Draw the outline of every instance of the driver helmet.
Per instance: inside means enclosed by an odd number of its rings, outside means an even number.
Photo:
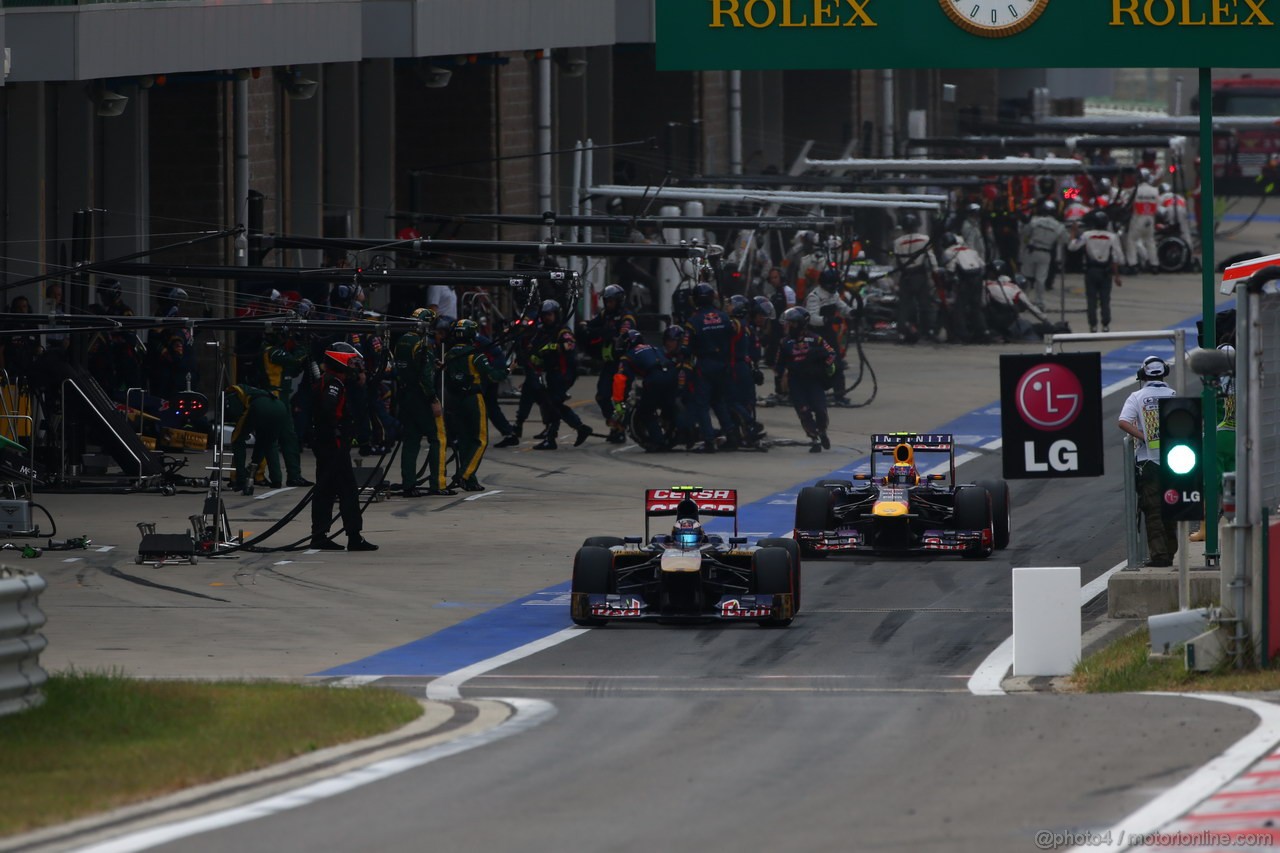
[[[897,485],[914,486],[919,484],[920,479],[918,471],[913,465],[895,464],[890,467],[885,483],[889,485]]]
[[[736,294],[730,297],[729,304],[730,315],[735,318],[745,318],[748,314],[751,306],[751,302],[745,295]]]
[[[678,519],[673,528],[672,537],[676,544],[683,549],[697,548],[707,539],[701,524],[697,519]]]

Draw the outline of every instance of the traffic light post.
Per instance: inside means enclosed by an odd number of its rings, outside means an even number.
[[[1187,522],[1203,518],[1210,523],[1205,513],[1206,502],[1204,498],[1205,470],[1202,401],[1196,397],[1170,397],[1159,400],[1159,472],[1162,501],[1160,513],[1166,522],[1177,522],[1178,528],[1179,610],[1189,610],[1189,578],[1187,562]]]

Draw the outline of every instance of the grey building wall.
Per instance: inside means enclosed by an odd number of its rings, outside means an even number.
[[[282,2],[172,3],[162,2],[19,8],[6,12],[6,36],[13,52],[10,82],[70,80],[205,71],[326,61],[335,62],[358,61],[361,57],[361,4],[356,0],[286,0]]]

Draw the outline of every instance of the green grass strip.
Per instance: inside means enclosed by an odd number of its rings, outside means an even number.
[[[318,749],[391,731],[419,717],[422,708],[414,698],[393,691],[374,689],[343,689],[268,682],[200,682],[138,681],[115,675],[73,673],[51,676],[45,689],[46,702],[40,707],[0,721],[0,836],[31,830],[268,766]]]
[[[1234,669],[1229,662],[1221,669],[1203,673],[1186,670],[1181,653],[1162,658],[1148,659],[1149,633],[1144,628],[1123,638],[1078,663],[1071,677],[1071,685],[1076,690],[1089,693],[1160,691],[1173,692],[1251,692],[1280,690],[1280,669]]]

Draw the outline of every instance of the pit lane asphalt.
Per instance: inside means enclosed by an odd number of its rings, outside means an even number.
[[[1010,565],[1082,565],[1085,581],[1119,561],[1119,455],[1112,450],[1104,480],[1014,484],[1015,536],[1011,549],[982,564],[951,560],[806,563],[805,612],[792,628],[609,626],[470,682],[465,696],[534,696],[555,702],[560,714],[534,731],[305,808],[175,843],[184,850],[520,849],[609,849],[775,847],[786,849],[1031,849],[1034,830],[1108,825],[1180,779],[1254,726],[1250,713],[1182,700],[1142,697],[969,697],[963,683],[978,661],[1008,633]],[[996,353],[1040,348],[874,347],[870,352],[881,378],[881,396],[869,410],[834,412],[837,453],[814,455],[782,447],[766,455],[724,454],[709,459],[612,452],[599,444],[549,455],[491,451],[484,481],[499,493],[475,502],[391,502],[372,509],[366,532],[385,546],[378,555],[274,555],[155,571],[118,559],[128,554],[92,554],[74,566],[50,562],[50,662],[122,666],[139,674],[299,676],[404,642],[566,577],[569,557],[584,534],[638,532],[638,490],[697,472],[700,484],[738,486],[747,501],[813,478],[865,453],[868,432],[933,426],[997,398]],[[1198,308],[1193,276],[1138,280],[1117,293],[1117,315],[1144,318],[1118,327],[1169,325]],[[177,525],[195,500],[139,497],[136,503],[92,499],[101,522],[144,506]],[[230,499],[232,518],[274,518],[293,501]],[[798,436],[789,409],[763,412],[773,435]],[[998,474],[994,456],[962,468],[965,479]],[[426,679],[388,681],[420,692]],[[84,497],[58,496],[71,515]],[[1108,400],[1108,428],[1121,398]]]
[[[343,795],[336,808],[359,819],[333,821],[333,804],[319,804],[174,843],[171,850],[417,850],[425,841],[438,850],[650,850],[659,837],[663,849],[1031,850],[1035,831],[1110,825],[1251,730],[1252,714],[1192,700],[1137,696],[1020,696],[992,699],[969,696],[964,682],[986,653],[1009,634],[1010,567],[1025,565],[1081,565],[1085,582],[1121,559],[1119,452],[1112,451],[1104,481],[1015,482],[1012,547],[985,562],[954,559],[805,561],[805,609],[788,631],[742,626],[609,625],[465,683],[463,698],[514,696],[551,700],[559,715],[525,736]],[[964,465],[963,479],[1000,475],[997,454]],[[382,683],[419,692],[428,680],[400,678]],[[1122,395],[1112,395],[1105,408],[1109,423],[1117,415]]]

